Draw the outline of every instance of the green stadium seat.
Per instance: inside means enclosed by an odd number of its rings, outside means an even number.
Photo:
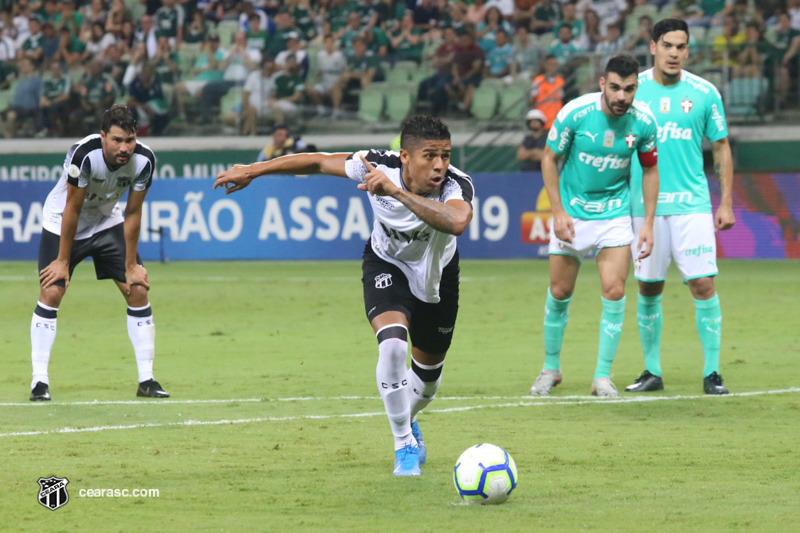
[[[726,105],[726,111],[728,115],[733,116],[748,117],[759,116],[764,106],[764,101],[768,88],[768,82],[767,78],[762,77],[758,78],[735,78],[730,80],[728,88],[728,101]]]
[[[492,87],[485,87],[482,85],[475,90],[470,110],[471,114],[477,119],[486,120],[493,118],[496,114],[498,103],[498,91]]]
[[[401,90],[395,90],[386,94],[386,114],[391,121],[402,122],[409,114],[413,107],[414,101],[414,97],[411,93],[411,91]]]
[[[220,118],[224,117],[228,113],[233,112],[236,107],[242,103],[243,90],[242,87],[232,87],[222,98],[220,102]]]
[[[225,48],[229,47],[233,42],[233,36],[239,31],[240,27],[238,20],[221,20],[216,27],[216,33],[220,38],[220,45]]]
[[[504,118],[511,120],[522,120],[528,109],[530,100],[529,95],[530,91],[528,87],[523,87],[519,85],[510,85],[500,92],[500,112]]]
[[[199,58],[202,53],[202,43],[183,43],[178,51],[178,60],[181,71],[184,77],[188,76],[191,72],[197,59]]]
[[[409,72],[403,69],[392,68],[386,72],[386,82],[390,84],[405,83],[409,81]]]
[[[378,122],[382,117],[384,108],[385,96],[383,90],[376,90],[371,87],[359,93],[359,102],[358,115],[360,119],[366,122]]]

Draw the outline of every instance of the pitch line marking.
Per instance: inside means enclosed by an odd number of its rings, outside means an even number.
[[[326,401],[344,401],[348,400],[365,401],[378,401],[380,396],[370,396],[305,397],[265,398],[220,399],[154,400],[126,400],[59,402],[16,402],[0,403],[0,407],[40,407],[73,406],[132,405],[159,405],[196,404],[255,403]],[[559,404],[558,402],[566,400],[578,400],[582,403],[600,402],[605,403],[629,403],[672,400],[684,400],[710,398],[714,395],[704,395],[648,396],[632,396],[613,399],[579,395],[561,396],[453,396],[437,397],[437,401],[462,401],[479,400],[484,401],[491,400],[510,401],[515,400],[546,404]],[[730,393],[726,397],[743,397],[800,392],[800,386],[784,389]]]
[[[299,420],[316,420],[358,418],[366,418],[385,415],[384,412],[323,415],[304,415],[280,417],[263,417],[228,420],[228,419],[208,421],[187,420],[178,422],[104,426],[96,426],[84,428],[74,428],[66,427],[54,430],[13,432],[7,433],[0,433],[0,438],[22,436],[37,436],[53,434],[66,434],[115,430],[186,426],[205,426],[252,423],[290,421]],[[553,405],[582,405],[598,403],[597,398],[592,401],[585,401],[593,397],[578,396],[576,400],[568,400],[564,397],[550,401],[520,401],[511,403],[464,406],[429,410],[430,413],[443,413],[460,412],[491,408],[534,407]],[[723,398],[718,396],[702,395],[694,396],[668,396],[607,399],[599,399],[604,404],[637,403],[674,400],[705,399],[710,398]],[[791,388],[768,391],[755,391],[729,394],[728,397],[742,397],[800,392],[800,388]]]

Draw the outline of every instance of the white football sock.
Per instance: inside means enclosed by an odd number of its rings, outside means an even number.
[[[138,379],[140,383],[148,380],[153,379],[153,364],[155,345],[155,325],[153,319],[151,307],[149,303],[144,307],[128,307],[127,314],[127,325],[129,338],[133,347],[138,369]]]
[[[416,443],[411,433],[409,399],[407,394],[406,361],[408,351],[407,332],[406,327],[400,324],[392,324],[380,329],[376,335],[379,342],[379,355],[376,370],[376,378],[379,391],[384,403],[385,410],[394,436],[395,450],[401,449],[407,445]]]
[[[57,326],[57,314],[58,308],[51,307],[46,305],[41,302],[37,302],[37,306],[32,316],[31,331],[32,388],[40,381],[49,384],[48,368],[52,347],[56,338]]]
[[[435,399],[435,395],[440,385],[443,362],[435,365],[424,365],[414,360],[412,355],[412,362],[410,367],[407,372],[408,381],[409,385],[407,390],[410,398],[411,420],[415,420],[418,413],[427,406]]]

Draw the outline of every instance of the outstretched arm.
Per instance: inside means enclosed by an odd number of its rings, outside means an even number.
[[[237,165],[218,174],[213,188],[224,187],[227,194],[240,190],[248,186],[252,180],[261,176],[271,174],[290,174],[294,175],[325,174],[342,177],[347,177],[345,163],[350,155],[349,153],[334,153],[312,152],[310,153],[291,154],[267,161],[245,165]]]

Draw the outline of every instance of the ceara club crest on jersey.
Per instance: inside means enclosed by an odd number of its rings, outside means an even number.
[[[39,478],[38,482],[40,486],[40,490],[38,494],[38,502],[43,506],[53,511],[65,505],[69,500],[69,496],[65,487],[69,482],[67,478],[60,478],[52,476],[48,478]]]
[[[690,112],[693,106],[693,102],[690,100],[681,100],[680,104],[683,111],[687,114]]]
[[[627,146],[630,150],[634,147],[637,137],[635,134],[626,134],[624,138]]]
[[[387,273],[382,273],[375,277],[375,287],[378,289],[383,289],[387,288],[392,285],[392,275]]]

